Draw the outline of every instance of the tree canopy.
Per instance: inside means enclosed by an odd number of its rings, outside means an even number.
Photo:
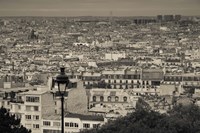
[[[81,133],[199,133],[200,131],[200,108],[197,106],[192,104],[187,106],[179,105],[176,106],[167,113],[165,114],[161,114],[157,112],[147,109],[144,108],[136,109],[136,111],[124,117],[118,118],[117,120],[113,121],[109,121],[108,123],[97,129],[94,129],[81,131]]]
[[[14,116],[16,115],[11,115],[9,111],[6,109],[2,107],[0,109],[0,132],[3,133],[32,133],[30,132],[32,131],[28,130],[20,124],[20,119],[18,119]]]

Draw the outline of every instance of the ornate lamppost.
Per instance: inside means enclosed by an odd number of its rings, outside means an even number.
[[[60,73],[56,78],[55,82],[56,82],[58,86],[58,90],[61,98],[61,133],[64,133],[64,98],[68,84],[69,84],[69,80],[67,76],[66,74],[65,76],[65,68],[63,67],[60,68]]]

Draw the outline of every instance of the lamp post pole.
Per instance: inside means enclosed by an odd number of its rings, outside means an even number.
[[[57,76],[55,82],[56,80],[56,82],[58,85],[58,90],[60,94],[61,100],[61,133],[64,133],[64,99],[66,90],[69,83],[69,79],[68,78],[66,74],[65,76],[65,68],[63,67],[61,68],[60,69],[60,75]]]
[[[61,116],[62,122],[61,127],[62,125],[61,130],[62,132],[60,133],[64,133],[64,95],[61,95]]]

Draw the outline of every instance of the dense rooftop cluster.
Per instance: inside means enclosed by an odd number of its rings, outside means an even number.
[[[66,93],[65,124],[65,128],[69,129],[73,132],[77,132],[83,129],[94,128],[105,123],[105,120],[113,120],[120,116],[124,116],[136,110],[136,105],[141,102],[146,106],[156,111],[164,113],[180,103],[188,104],[193,103],[200,105],[200,41],[200,18],[196,17],[185,17],[178,15],[159,15],[156,17],[69,17],[65,18],[57,17],[10,17],[0,18],[0,105],[10,109],[12,113],[22,118],[22,122],[29,129],[33,129],[33,132],[43,131],[49,133],[51,129],[59,133],[60,105],[58,95],[56,91],[57,86],[54,81],[59,71],[60,67],[65,67],[66,73],[70,80],[68,88],[73,91]],[[31,123],[30,119],[36,122],[37,123]],[[35,102],[34,107],[31,102]],[[35,110],[35,114],[30,113]],[[78,81],[78,84],[72,81]]]

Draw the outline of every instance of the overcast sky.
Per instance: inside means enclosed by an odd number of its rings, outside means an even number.
[[[0,16],[108,16],[112,13],[113,16],[149,16],[161,14],[170,14],[193,15],[200,15],[200,0],[0,0]]]

